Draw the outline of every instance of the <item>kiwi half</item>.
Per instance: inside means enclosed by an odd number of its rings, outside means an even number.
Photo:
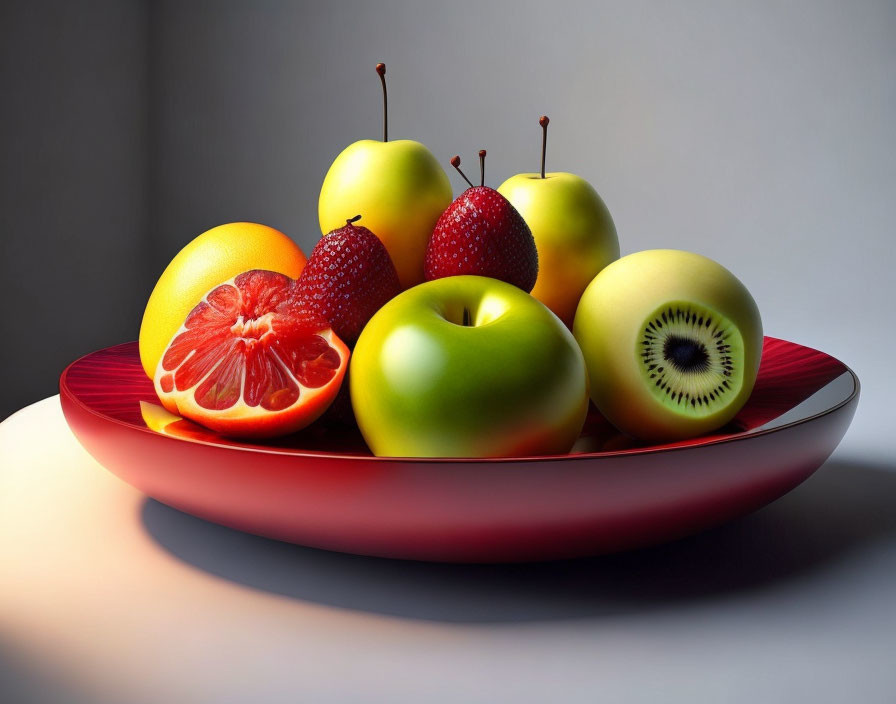
[[[742,385],[744,365],[743,341],[739,331],[727,318],[717,312],[693,302],[675,301],[661,307],[650,315],[639,336],[637,352],[647,384],[656,399],[677,413],[684,413],[698,417],[710,416],[733,401]]]
[[[757,306],[746,288],[731,272],[712,260],[696,254],[674,250],[648,250],[623,257],[602,270],[587,287],[578,305],[573,332],[583,351],[590,378],[592,400],[611,423],[624,432],[644,440],[663,441],[682,439],[712,431],[728,423],[746,402],[755,382],[762,350],[762,328]]]

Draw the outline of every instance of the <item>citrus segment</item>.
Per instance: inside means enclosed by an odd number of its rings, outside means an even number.
[[[209,291],[187,317],[162,354],[154,376],[155,390],[165,408],[221,433],[238,437],[270,437],[300,430],[321,415],[337,394],[346,371],[349,351],[326,322],[291,303],[289,292],[294,282],[286,276],[270,271],[255,270],[243,273]]]
[[[147,303],[139,334],[139,346],[141,361],[148,376],[152,377],[165,348],[188,314],[214,285],[250,269],[273,270],[293,278],[298,277],[306,262],[305,254],[287,235],[273,228],[256,223],[236,222],[217,226],[193,239],[170,262],[156,284]]]

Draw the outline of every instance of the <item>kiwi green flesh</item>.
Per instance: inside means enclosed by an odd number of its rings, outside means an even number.
[[[743,339],[737,327],[717,311],[695,302],[676,301],[667,303],[647,317],[638,336],[637,353],[645,384],[656,401],[675,414],[690,417],[701,418],[719,413],[737,399],[743,383],[744,353]]]

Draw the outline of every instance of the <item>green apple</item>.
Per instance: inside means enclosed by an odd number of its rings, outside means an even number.
[[[387,120],[385,116],[385,66],[379,63],[377,69],[383,81],[384,99],[384,141],[366,139],[351,144],[338,155],[330,167],[323,182],[319,198],[319,225],[323,234],[343,226],[348,219],[361,214],[365,226],[380,238],[390,255],[404,289],[423,281],[423,265],[425,250],[437,219],[452,201],[452,190],[447,174],[430,151],[421,143],[410,140],[388,141]]]
[[[608,209],[593,187],[585,179],[570,173],[544,171],[544,149],[548,119],[541,117],[544,135],[541,173],[520,173],[506,180],[497,190],[518,210],[530,228],[538,250],[539,274],[531,294],[546,305],[571,327],[579,299],[585,288],[599,271],[619,257],[620,251],[616,230]]]
[[[489,278],[476,276],[452,276],[421,284],[398,295],[375,314],[360,335],[351,360],[350,389],[352,403],[359,427],[372,452],[378,456],[461,457],[524,456],[567,453],[581,432],[588,406],[587,375],[583,356],[570,331],[541,303],[513,285]]]
[[[603,269],[587,287],[579,304],[572,330],[583,351],[589,372],[592,398],[603,415],[621,431],[649,441],[672,441],[706,433],[727,424],[747,401],[757,377],[763,343],[762,326],[758,309],[750,293],[734,275],[715,261],[694,253],[675,250],[649,250],[625,256]]]

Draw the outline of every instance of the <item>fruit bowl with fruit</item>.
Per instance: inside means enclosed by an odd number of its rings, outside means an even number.
[[[480,186],[464,176],[458,155],[449,160],[470,187],[452,202],[450,181],[434,156],[418,141],[388,142],[385,65],[379,64],[384,106],[383,142],[359,141],[340,153],[322,183],[319,213],[323,235],[308,258],[287,235],[261,224],[233,223],[214,228],[189,242],[164,271],[147,303],[138,341],[102,350],[74,362],[60,376],[64,416],[81,443],[103,466],[153,498],[200,517],[265,536],[326,549],[397,558],[457,561],[510,561],[566,558],[622,550],[681,537],[760,507],[796,486],[825,461],[845,433],[858,402],[859,380],[843,363],[819,351],[763,335],[759,309],[745,286],[723,265],[697,254],[670,249],[639,252],[620,258],[616,227],[595,189],[576,175],[544,171],[548,119],[542,116],[542,172],[513,176],[497,190],[485,186],[485,150],[480,151]]]

